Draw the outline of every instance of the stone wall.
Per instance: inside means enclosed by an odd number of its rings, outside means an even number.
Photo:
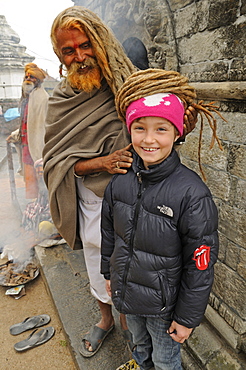
[[[246,182],[246,159],[245,155],[246,133],[246,0],[107,0],[74,0],[75,5],[81,5],[89,8],[95,12],[111,27],[118,39],[122,42],[131,36],[138,37],[146,46],[151,67],[176,70],[188,76],[197,91],[198,98],[208,102],[215,100],[226,122],[217,117],[218,135],[224,151],[219,150],[217,143],[210,151],[211,130],[205,125],[203,133],[201,156],[204,171],[207,178],[207,184],[211,190],[219,212],[220,249],[218,262],[215,267],[215,280],[206,315],[207,324],[211,325],[212,331],[218,332],[229,348],[224,361],[210,364],[208,358],[216,357],[212,349],[205,359],[198,355],[197,363],[202,364],[202,368],[215,369],[242,369],[246,367],[242,354],[246,352],[245,330],[246,308],[246,291],[245,287],[246,273],[246,240],[245,236]],[[189,136],[180,151],[183,162],[199,173],[197,158],[197,151],[200,128],[200,122]],[[187,345],[194,356],[194,344],[191,338]],[[230,353],[236,362],[229,366],[228,357]]]

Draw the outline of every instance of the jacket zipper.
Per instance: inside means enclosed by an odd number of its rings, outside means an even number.
[[[131,233],[130,242],[130,252],[127,259],[123,276],[123,285],[121,295],[120,305],[120,309],[121,311],[122,304],[126,289],[126,286],[127,276],[129,268],[133,253],[133,244],[138,217],[140,207],[142,198],[142,195],[146,189],[147,188],[143,188],[142,178],[140,172],[138,172],[137,175],[138,182],[139,184],[139,188],[137,196],[138,200],[135,208],[133,222],[133,228]]]

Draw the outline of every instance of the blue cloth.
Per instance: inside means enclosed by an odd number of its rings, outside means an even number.
[[[133,341],[136,347],[132,354],[133,357],[140,367],[141,370],[149,370],[154,367],[157,370],[182,370],[180,350],[180,344],[173,340],[167,332],[167,331],[170,326],[171,322],[155,317],[145,317],[127,314],[126,316],[128,328],[133,336]]]
[[[4,118],[6,122],[13,120],[19,117],[20,117],[20,115],[19,108],[9,108],[4,114]]]

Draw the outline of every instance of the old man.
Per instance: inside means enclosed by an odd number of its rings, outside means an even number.
[[[21,113],[20,120],[20,128],[13,132],[11,134],[6,140],[10,142],[20,142],[21,146],[21,159],[23,172],[25,181],[26,193],[26,198],[30,199],[38,197],[38,182],[36,176],[36,172],[34,168],[34,163],[42,157],[42,152],[44,145],[45,124],[45,120],[49,95],[48,94],[43,87],[42,84],[47,75],[47,74],[34,63],[28,63],[25,67],[24,73],[25,73],[22,85],[22,94],[20,104],[20,109]]]

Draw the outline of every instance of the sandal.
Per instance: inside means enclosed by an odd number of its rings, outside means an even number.
[[[14,349],[19,352],[20,352],[33,348],[46,342],[54,335],[55,331],[56,330],[52,327],[49,327],[42,329],[39,331],[36,329],[30,334],[28,338],[19,342],[14,345]]]
[[[45,314],[41,315],[26,318],[23,322],[16,324],[12,325],[10,328],[10,334],[15,335],[21,334],[22,333],[30,329],[37,328],[47,324],[50,320],[50,316]]]
[[[85,357],[91,357],[97,353],[101,346],[102,346],[103,342],[108,335],[115,327],[113,324],[108,330],[106,330],[102,329],[95,325],[90,329],[90,330],[84,337],[82,340],[82,345],[81,345],[79,350],[81,354]],[[90,347],[92,347],[92,351],[89,351],[86,347],[85,343],[87,340],[90,344]]]

